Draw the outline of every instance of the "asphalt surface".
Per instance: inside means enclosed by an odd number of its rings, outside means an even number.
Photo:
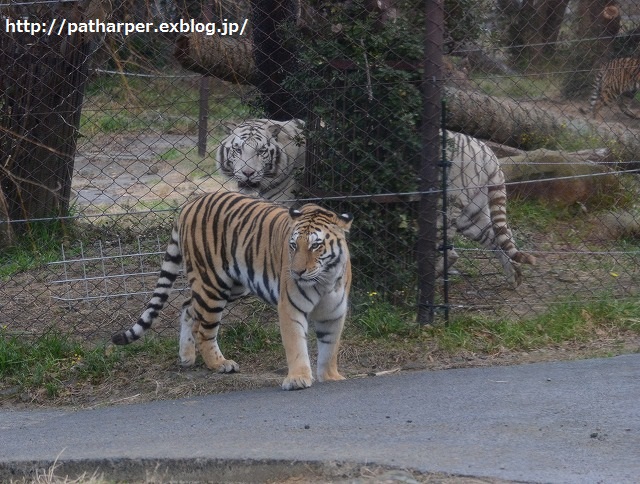
[[[270,478],[264,469],[290,469],[302,463],[311,469],[315,463],[339,469],[342,463],[391,466],[421,471],[529,482],[572,483],[640,483],[640,353],[611,358],[502,367],[405,372],[399,374],[319,384],[303,391],[285,392],[276,387],[211,396],[77,411],[65,410],[0,411],[0,482],[19,478],[58,459],[59,469],[70,472],[95,470],[117,479],[178,480],[241,481],[250,482]]]

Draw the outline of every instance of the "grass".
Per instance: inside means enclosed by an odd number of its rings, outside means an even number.
[[[123,132],[154,130],[158,132],[180,133],[195,132],[199,108],[199,83],[191,78],[173,78],[169,77],[149,78],[126,77],[118,75],[102,75],[92,82],[87,88],[81,116],[80,131],[85,136]],[[237,94],[229,92],[227,88],[221,87],[215,91],[221,94],[209,96],[208,112],[211,120],[238,118],[250,116],[250,109],[242,102]]]
[[[531,232],[545,232],[551,229],[557,221],[569,218],[570,216],[566,208],[557,206],[537,200],[520,200],[510,199],[508,205],[508,216],[510,224],[527,227]]]
[[[516,99],[530,99],[552,97],[559,94],[559,87],[561,83],[557,76],[550,74],[542,74],[538,75],[530,75],[526,77],[521,76],[481,77],[474,79],[480,89],[488,94],[498,96],[503,96]]]
[[[61,395],[65,387],[74,382],[83,382],[98,384],[108,379],[120,366],[124,358],[130,358],[143,356],[153,359],[164,359],[171,353],[174,358],[177,353],[177,342],[171,339],[149,337],[135,345],[131,345],[115,351],[112,346],[99,345],[91,346],[72,339],[66,335],[48,333],[34,340],[27,337],[9,334],[4,327],[0,331],[0,379],[5,387],[12,388],[21,393],[26,392],[44,393],[48,398],[55,398]]]
[[[361,333],[365,338],[372,339],[383,338],[393,334],[398,335],[403,335],[407,333],[412,325],[411,321],[413,317],[412,312],[409,308],[398,307],[385,300],[376,292],[373,291],[367,293],[365,297],[360,297],[361,301],[353,303],[354,307],[354,315],[352,319],[352,323],[355,327],[355,331]]]
[[[24,484],[28,483],[33,484],[106,484],[114,481],[107,480],[105,479],[95,471],[91,474],[86,472],[74,478],[69,478],[69,476],[59,476],[56,472],[59,466],[58,461],[62,454],[62,451],[56,458],[52,465],[45,469],[36,469],[33,474],[28,478],[24,477],[19,480],[11,480],[9,484]]]
[[[221,338],[224,340],[224,346],[231,352],[238,354],[254,353],[266,351],[277,351],[281,344],[281,339],[279,331],[275,324],[265,324],[261,322],[252,320],[247,321],[228,326],[223,329]]]
[[[72,224],[63,224],[58,221],[48,221],[46,222],[31,222],[26,233],[18,238],[17,244],[0,250],[0,280],[5,280],[14,274],[41,266],[45,264],[59,259],[62,241],[73,229]]]
[[[518,351],[529,351],[567,343],[586,342],[596,340],[606,334],[615,334],[623,332],[631,332],[640,334],[640,304],[636,302],[624,301],[603,297],[602,299],[586,304],[568,301],[562,301],[551,307],[547,313],[530,319],[519,321],[497,321],[476,317],[462,317],[457,319],[449,326],[429,329],[430,336],[437,340],[439,348],[448,351],[457,351],[464,350],[476,353],[491,354],[501,350]]]
[[[561,300],[542,315],[524,320],[499,320],[470,316],[457,316],[449,325],[423,328],[416,325],[412,308],[394,306],[376,293],[371,292],[354,301],[353,312],[344,334],[344,348],[355,347],[385,354],[394,361],[383,361],[387,365],[397,364],[401,354],[413,355],[425,353],[424,344],[436,349],[440,355],[474,354],[491,355],[505,351],[522,352],[568,344],[583,344],[616,338],[623,334],[640,334],[640,302],[617,300],[604,294],[589,304]],[[35,340],[11,334],[5,328],[0,331],[0,391],[9,395],[38,395],[41,400],[52,401],[63,398],[67,388],[89,384],[95,387],[130,378],[131,369],[127,367],[135,362],[148,373],[154,367],[166,374],[167,366],[175,364],[178,348],[177,338],[167,338],[150,335],[131,345],[120,347],[102,344],[93,346],[73,340],[68,336],[49,333]],[[224,353],[240,356],[242,360],[258,359],[263,362],[282,359],[283,351],[277,325],[263,322],[257,312],[253,321],[224,325],[220,338]]]

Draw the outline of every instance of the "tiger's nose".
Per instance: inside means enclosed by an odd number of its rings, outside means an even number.
[[[255,174],[255,170],[254,170],[250,168],[245,168],[243,169],[242,170],[242,174],[249,178],[253,175]]]

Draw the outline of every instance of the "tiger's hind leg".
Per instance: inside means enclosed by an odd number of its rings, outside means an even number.
[[[516,289],[522,282],[522,273],[521,268],[519,263],[512,260],[502,249],[498,248],[494,248],[496,256],[502,265],[505,276],[508,282],[512,289]]]
[[[449,218],[446,230],[447,240],[447,249],[444,248],[444,236],[445,232],[443,228],[443,223],[441,218],[439,217],[437,221],[437,235],[436,252],[437,256],[435,277],[438,278],[442,277],[444,273],[444,254],[446,254],[447,260],[447,271],[448,273],[459,258],[458,254],[453,247],[452,242],[456,231],[455,222],[460,213],[460,209],[452,201],[449,210]]]
[[[223,298],[211,298],[211,293],[209,289],[206,293],[209,297],[207,302],[202,295],[205,291],[199,291],[192,286],[192,297],[189,312],[192,318],[192,322],[185,324],[185,335],[190,324],[193,337],[207,368],[222,373],[229,373],[239,371],[239,366],[235,361],[226,359],[223,355],[218,345],[217,339],[222,313],[226,305],[227,300]],[[188,336],[184,338],[188,342]]]
[[[458,229],[465,236],[479,243],[488,250],[492,251],[501,264],[506,278],[510,286],[515,289],[519,286],[522,281],[522,275],[519,263],[510,258],[498,244],[497,239],[489,213],[488,198],[484,193],[480,193],[466,206],[461,211],[455,222]],[[508,239],[512,239],[511,231],[508,227],[504,227],[504,234]]]
[[[190,308],[191,300],[188,300],[183,304],[181,312],[180,321],[181,325],[179,353],[181,365],[186,367],[191,366],[195,363],[196,357],[196,350],[194,320],[190,313]]]
[[[626,99],[624,98],[631,98],[630,104],[633,103],[633,99],[635,98],[637,91],[629,91],[631,92],[624,93],[618,96],[617,103],[620,110],[627,116],[633,119],[640,119],[640,117],[625,103]]]

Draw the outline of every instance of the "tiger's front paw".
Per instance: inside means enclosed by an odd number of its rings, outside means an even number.
[[[218,366],[212,369],[220,373],[231,373],[238,372],[239,370],[239,366],[235,361],[231,360],[225,360]]]
[[[180,365],[184,367],[190,367],[194,365],[196,360],[196,356],[195,347],[184,351],[181,348],[180,355]]]
[[[336,371],[334,372],[328,372],[321,376],[319,376],[318,381],[322,382],[327,381],[334,381],[345,380],[346,378]]]
[[[313,378],[309,375],[288,375],[284,380],[282,384],[282,390],[297,390],[307,388],[312,385]]]

